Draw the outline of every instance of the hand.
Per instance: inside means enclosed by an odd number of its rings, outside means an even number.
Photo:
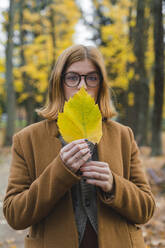
[[[61,149],[60,154],[61,158],[66,166],[73,172],[76,173],[85,162],[91,157],[90,150],[85,140],[83,139],[79,139],[81,140],[76,140],[68,144]]]
[[[87,181],[87,183],[95,185],[99,187],[105,192],[111,192],[113,188],[113,184],[114,180],[113,181],[113,176],[109,167],[108,163],[96,161],[91,161],[86,163],[81,166],[80,171],[83,172],[82,176],[87,177],[86,183]]]

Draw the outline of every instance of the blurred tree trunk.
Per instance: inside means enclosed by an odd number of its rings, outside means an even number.
[[[29,125],[33,123],[34,121],[34,108],[35,110],[33,95],[32,97],[33,91],[33,89],[29,82],[28,76],[25,71],[22,74],[22,79],[24,82],[24,86],[28,94],[28,98],[25,100],[24,104],[26,112],[26,117],[27,125]],[[26,64],[26,60],[24,52],[25,48],[26,32],[23,27],[24,21],[24,10],[26,6],[25,1],[26,0],[20,0],[19,5],[19,17],[20,35],[20,57],[21,61],[20,66],[25,66]]]
[[[37,105],[35,99],[35,88],[29,76],[26,72],[22,72],[22,79],[24,83],[24,90],[27,94],[28,96],[24,101],[23,103],[26,111],[26,117],[27,125],[29,125],[35,122],[35,121],[40,118],[36,118],[35,108],[37,108]],[[24,17],[24,10],[26,10],[27,6],[27,2],[24,0],[20,0],[19,3],[19,9],[20,11],[19,16],[20,36],[20,58],[21,62],[20,66],[26,66],[27,64],[25,53],[27,36],[31,35],[35,41],[41,34],[40,30],[35,30],[35,29],[32,31],[27,33],[27,32],[24,28],[24,24],[26,24],[26,21]],[[53,51],[53,64],[54,66],[55,58],[55,41],[54,20],[55,12],[53,8],[53,5],[51,6],[53,3],[52,0],[48,1],[44,1],[38,0],[36,3],[34,0],[34,5],[29,8],[31,8],[31,12],[32,14],[44,9],[50,5],[50,19],[49,19],[51,26],[51,35],[53,43],[54,48]],[[39,25],[43,28],[42,17],[38,23],[38,25]],[[45,96],[46,98],[46,93]]]
[[[53,52],[52,50],[53,54],[52,66],[51,70],[52,70],[55,64],[56,58],[55,47],[56,49],[56,43],[55,28],[55,11],[52,4],[51,6],[50,4],[50,14],[49,19],[51,26],[51,36],[53,47]]]
[[[161,155],[162,153],[162,143],[161,139],[162,117],[163,105],[164,83],[164,52],[163,35],[164,37],[163,30],[163,16],[162,9],[163,1],[161,0],[152,0],[152,9],[154,20],[154,46],[155,56],[154,77],[154,85],[155,89],[154,102],[153,116],[152,121],[152,140],[151,144],[152,148],[152,155]]]
[[[33,123],[34,123],[35,115],[35,102],[33,96],[32,97],[28,97],[28,98],[25,102],[26,115],[27,117],[26,116],[27,125],[29,125]]]
[[[141,145],[146,145],[148,140],[147,136],[148,126],[148,121],[149,99],[149,80],[147,76],[147,73],[145,63],[147,47],[148,37],[148,21],[145,16],[145,10],[147,6],[147,1],[145,1],[137,0],[137,10],[136,25],[134,35],[134,51],[136,59],[134,66],[135,66],[135,77],[133,83],[132,81],[131,89],[134,94],[134,102],[133,113],[134,113],[131,119],[132,119],[132,125],[131,125],[135,133],[136,138],[140,146]]]
[[[7,99],[6,103],[7,109],[7,122],[5,138],[4,145],[7,146],[11,145],[12,143],[12,137],[14,133],[15,125],[15,114],[16,110],[15,101],[15,94],[13,80],[13,60],[12,62],[13,56],[13,36],[14,30],[13,32],[14,26],[14,1],[12,0],[10,0],[9,13],[8,11],[9,19],[9,20],[7,28],[8,34],[8,38],[6,48],[6,77],[7,95]]]
[[[130,79],[129,82],[127,94],[127,103],[125,111],[126,111],[125,120],[123,124],[130,126],[134,132],[135,134],[136,124],[135,120],[134,103],[134,78],[132,79]],[[133,13],[135,10],[133,8],[133,6],[130,6],[129,9],[128,21],[129,33],[129,42],[133,47],[134,37],[134,26],[133,28],[131,24],[132,22],[133,17]],[[127,67],[127,73],[130,69],[134,70],[135,68],[135,62],[128,62]],[[132,95],[132,100],[131,104],[129,103],[129,99],[128,101],[130,95]],[[134,4],[135,6],[135,2],[134,0]]]

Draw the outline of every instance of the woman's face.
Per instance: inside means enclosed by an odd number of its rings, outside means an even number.
[[[77,86],[73,87],[69,87],[64,81],[63,83],[64,95],[66,100],[68,101],[70,97],[74,97],[72,96],[79,91],[81,87],[84,87],[87,92],[94,98],[95,102],[97,101],[98,93],[99,93],[100,83],[98,83],[98,85],[94,87],[88,87],[86,84],[84,76],[82,76],[80,82]],[[91,61],[87,59],[84,60],[80,61],[79,61],[72,64],[68,67],[65,73],[72,72],[77,73],[80,75],[87,75],[94,72],[94,73],[98,73],[97,69]]]

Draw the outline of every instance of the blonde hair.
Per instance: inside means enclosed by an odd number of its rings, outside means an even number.
[[[47,119],[52,120],[57,119],[58,113],[63,111],[63,107],[65,102],[63,87],[62,82],[62,77],[61,77],[68,67],[73,63],[87,59],[91,61],[94,64],[101,75],[102,79],[100,90],[98,98],[98,103],[103,119],[107,119],[112,117],[112,116],[116,115],[111,99],[109,90],[107,75],[102,55],[96,47],[90,46],[78,45],[74,45],[63,51],[63,52],[59,57],[52,72],[50,79],[48,93],[48,102],[45,107],[40,109],[36,110],[38,114]]]

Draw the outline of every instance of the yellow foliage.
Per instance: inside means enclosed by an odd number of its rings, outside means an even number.
[[[65,103],[64,108],[64,112],[58,114],[58,118],[57,123],[59,127],[60,132],[66,142],[71,142],[78,139],[87,139],[92,142],[95,143],[99,143],[100,140],[102,136],[102,117],[98,106],[95,102],[93,98],[88,94],[84,88],[81,88],[73,97],[69,99],[69,101]]]
[[[120,0],[114,5],[108,0],[103,0],[102,3],[104,6],[104,15],[109,18],[110,17],[114,22],[105,26],[101,26],[101,31],[103,42],[105,42],[107,46],[101,46],[100,49],[104,56],[107,69],[110,80],[110,86],[121,87],[127,90],[131,79],[139,80],[139,75],[134,73],[134,69],[129,69],[128,65],[133,64],[136,60],[133,49],[132,45],[129,39],[129,28],[134,28],[136,24],[136,7],[133,1],[129,0]],[[149,24],[148,35],[148,39],[147,50],[145,58],[145,63],[148,75],[151,75],[150,90],[150,106],[153,105],[154,90],[154,86],[152,80],[153,73],[154,55],[153,47],[154,49],[153,38],[153,26]],[[134,97],[131,92],[128,97],[129,105],[133,106],[134,102]],[[145,10],[145,16],[148,18],[151,14],[148,6]],[[132,9],[131,20],[128,19],[130,6]],[[95,0],[94,3],[99,1]]]
[[[154,44],[153,37],[153,31],[151,26],[149,27],[148,36],[148,49],[146,53],[146,62],[145,60],[146,67],[148,71],[153,69],[152,68],[152,67],[154,63],[154,46],[153,42]]]
[[[24,87],[28,82],[32,90],[35,101],[42,102],[45,97],[45,92],[47,91],[51,70],[53,65],[52,64],[57,58],[64,49],[73,44],[73,35],[75,31],[75,26],[80,16],[80,13],[76,5],[74,0],[66,1],[68,0],[53,0],[51,6],[49,3],[46,9],[42,11],[35,12],[34,9],[36,5],[35,1],[28,0],[28,2],[31,6],[30,8],[26,7],[23,10],[23,24],[21,28],[29,32],[25,36],[25,43],[23,46],[24,57],[25,61],[24,65],[14,68],[14,83],[16,92],[19,93],[18,102],[21,103],[29,97],[29,93],[26,92],[28,87]],[[16,12],[16,23],[14,29],[20,31],[19,17],[18,12]],[[15,48],[14,53],[15,58],[19,58],[20,58],[20,54],[21,48]],[[54,17],[54,22],[53,27],[50,20],[52,14],[51,10],[52,8],[54,12],[53,19]],[[54,47],[52,34],[54,31],[55,43],[55,47]],[[2,68],[0,63],[0,73]],[[19,65],[19,59],[17,61]]]
[[[42,29],[43,29],[41,25],[39,24],[35,24],[35,28],[34,29],[36,33],[42,33]]]
[[[43,102],[43,96],[41,95],[37,95],[35,98],[36,102],[41,103]]]
[[[23,82],[18,80],[15,80],[14,83],[15,91],[21,93],[23,90]]]
[[[0,62],[0,73],[4,73],[5,72],[5,68],[4,63],[1,59]]]
[[[33,78],[35,75],[37,71],[36,69],[38,69],[34,66],[32,65],[34,64],[28,64],[30,65],[22,66],[20,69],[21,71],[26,73],[28,75]]]
[[[128,105],[130,106],[134,106],[134,93],[132,92],[131,91],[128,95]]]
[[[133,69],[130,69],[127,75],[128,75],[128,79],[130,80],[133,79],[134,75],[134,73],[135,73]]]
[[[22,74],[20,69],[16,68],[15,69],[14,67],[13,72],[15,78],[20,78]]]
[[[4,59],[0,59],[0,95],[4,95],[4,90],[5,92],[4,88],[5,78],[4,79],[5,73],[4,75],[5,71]]]
[[[2,114],[2,108],[0,106],[0,117]]]
[[[0,95],[4,95],[5,94],[4,83],[5,82],[4,78],[0,78]]]
[[[28,98],[29,94],[27,93],[22,93],[18,99],[19,104],[20,103],[24,101]]]
[[[105,47],[103,46],[100,47],[105,59],[105,63],[107,67],[109,75],[115,75],[115,78],[111,79],[111,86],[116,86],[123,87],[127,89],[130,77],[134,76],[132,71],[127,72],[127,67],[128,63],[132,63],[136,60],[133,51],[132,46],[129,41],[129,35],[128,37],[129,29],[128,22],[127,18],[129,13],[129,7],[133,5],[130,0],[122,0],[117,3],[113,5],[109,0],[104,0],[103,3],[106,8],[104,14],[105,16],[110,17],[114,22],[109,25],[101,27],[101,30],[103,41],[105,41],[107,45]],[[131,25],[135,24],[135,20],[133,17]]]
[[[2,86],[3,85],[5,81],[4,77],[0,77],[0,85]]]
[[[24,9],[23,16],[24,14],[24,19],[27,21],[31,20],[29,21],[32,23],[34,23],[40,21],[41,16],[37,13],[33,13],[29,10],[28,9]]]
[[[47,90],[48,84],[46,79],[44,80],[39,81],[39,92],[41,93],[45,93]]]
[[[32,16],[32,13],[26,8],[25,10],[24,8],[23,15],[24,19],[27,20],[31,20]]]
[[[133,27],[131,28],[135,27],[136,23],[135,19],[133,19],[129,22],[130,26],[131,27]]]
[[[32,25],[28,24],[23,24],[22,27],[22,29],[28,31],[32,31]]]
[[[35,42],[36,44],[46,42],[47,36],[42,34],[43,35],[38,35],[40,36],[36,37]]]

